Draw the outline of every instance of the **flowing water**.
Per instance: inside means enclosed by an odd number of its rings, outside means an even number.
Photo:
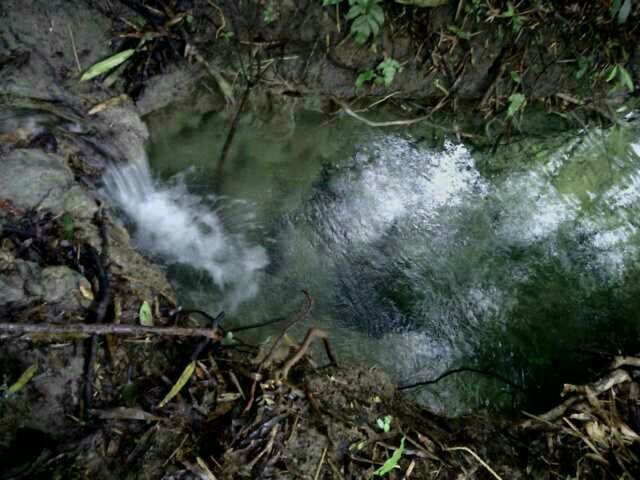
[[[108,174],[107,189],[131,221],[139,245],[165,263],[184,304],[205,307],[213,313],[227,308],[227,321],[247,325],[295,312],[302,300],[301,289],[309,290],[316,302],[313,317],[292,334],[300,337],[310,325],[327,329],[340,359],[381,366],[403,383],[432,378],[452,368],[470,367],[498,374],[502,379],[471,372],[452,375],[434,385],[413,391],[420,401],[451,413],[481,406],[501,408],[517,404],[519,391],[525,391],[530,404],[541,407],[555,397],[562,381],[584,381],[598,351],[637,348],[640,330],[640,235],[640,129],[632,120],[626,127],[559,133],[517,142],[493,152],[477,150],[425,129],[375,130],[348,119],[330,121],[312,112],[297,115],[294,127],[244,117],[220,179],[217,160],[228,130],[228,121],[216,114],[150,119],[157,133],[149,151],[151,171],[144,163]]]

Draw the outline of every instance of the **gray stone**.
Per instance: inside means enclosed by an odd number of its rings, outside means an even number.
[[[0,179],[0,199],[10,199],[16,207],[24,209],[32,208],[40,204],[44,208],[51,208],[60,209],[65,192],[70,186],[73,179],[71,172],[65,167],[62,158],[54,155],[47,154],[41,151],[24,149],[26,150],[15,150],[0,158],[0,168],[3,173]]]

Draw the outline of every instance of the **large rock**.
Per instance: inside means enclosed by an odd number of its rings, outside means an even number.
[[[49,210],[56,214],[62,213],[66,211],[85,218],[92,217],[97,209],[96,202],[80,187],[75,183],[72,172],[64,163],[64,159],[59,156],[45,153],[39,150],[29,149],[24,149],[12,151],[0,159],[0,168],[4,174],[0,178],[0,199],[8,199],[17,207],[24,210],[31,209],[36,207]]]

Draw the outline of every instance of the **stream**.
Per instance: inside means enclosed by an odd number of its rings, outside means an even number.
[[[107,192],[121,209],[138,245],[166,267],[183,305],[204,308],[214,314],[225,308],[229,324],[246,325],[292,314],[303,301],[302,288],[316,299],[312,317],[292,330],[291,336],[300,339],[311,325],[327,330],[339,360],[383,367],[402,385],[436,377],[450,369],[470,368],[490,373],[462,372],[427,387],[408,391],[431,409],[453,414],[480,408],[508,409],[525,406],[540,410],[554,402],[564,381],[583,382],[604,353],[639,347],[640,313],[640,124],[631,117],[627,125],[586,131],[554,132],[517,141],[493,151],[477,149],[419,125],[410,129],[372,129],[348,117],[328,119],[314,112],[302,112],[291,122],[263,122],[250,115],[243,117],[221,179],[217,178],[217,162],[230,122],[219,114],[162,114],[149,119],[153,139],[146,162],[110,172],[105,180]],[[243,339],[257,341],[280,331],[281,325],[248,333]],[[318,347],[317,362],[325,362]]]

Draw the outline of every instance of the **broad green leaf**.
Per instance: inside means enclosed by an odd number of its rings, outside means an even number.
[[[618,24],[620,25],[624,24],[627,20],[631,12],[632,5],[632,1],[630,0],[625,0],[618,12],[617,19]]]
[[[26,369],[21,375],[18,380],[7,389],[7,393],[12,394],[16,393],[25,387],[25,386],[29,381],[35,374],[37,370],[37,364],[34,364]]]
[[[151,308],[148,302],[144,301],[141,306],[139,312],[139,316],[140,324],[148,327],[153,325],[153,318]]]
[[[194,360],[187,365],[177,381],[171,389],[159,404],[157,408],[162,408],[173,398],[177,395],[186,384],[194,373],[196,364]]]
[[[522,94],[516,93],[509,96],[509,105],[507,113],[507,116],[510,117],[514,116],[517,112],[521,110],[526,103],[526,97]]]
[[[609,75],[608,75],[606,80],[607,82],[611,82],[616,76],[618,72],[618,65],[616,65],[610,68]]]
[[[80,81],[87,81],[109,71],[118,66],[126,61],[135,53],[135,49],[129,49],[118,53],[89,67],[81,77]]]
[[[376,4],[377,5],[372,6],[370,13],[370,16],[380,25],[384,24],[385,17],[384,15],[384,11],[381,6]]]
[[[630,74],[627,69],[621,66],[618,66],[618,69],[620,81],[630,92],[634,92],[634,85],[633,80]]]
[[[373,81],[375,79],[376,75],[374,71],[370,69],[368,69],[358,74],[355,84],[356,88],[360,88],[367,82]]]
[[[393,470],[397,465],[404,451],[405,447],[404,445],[405,441],[405,437],[402,437],[400,446],[394,451],[392,455],[379,469],[375,471],[375,475],[382,476]]]

